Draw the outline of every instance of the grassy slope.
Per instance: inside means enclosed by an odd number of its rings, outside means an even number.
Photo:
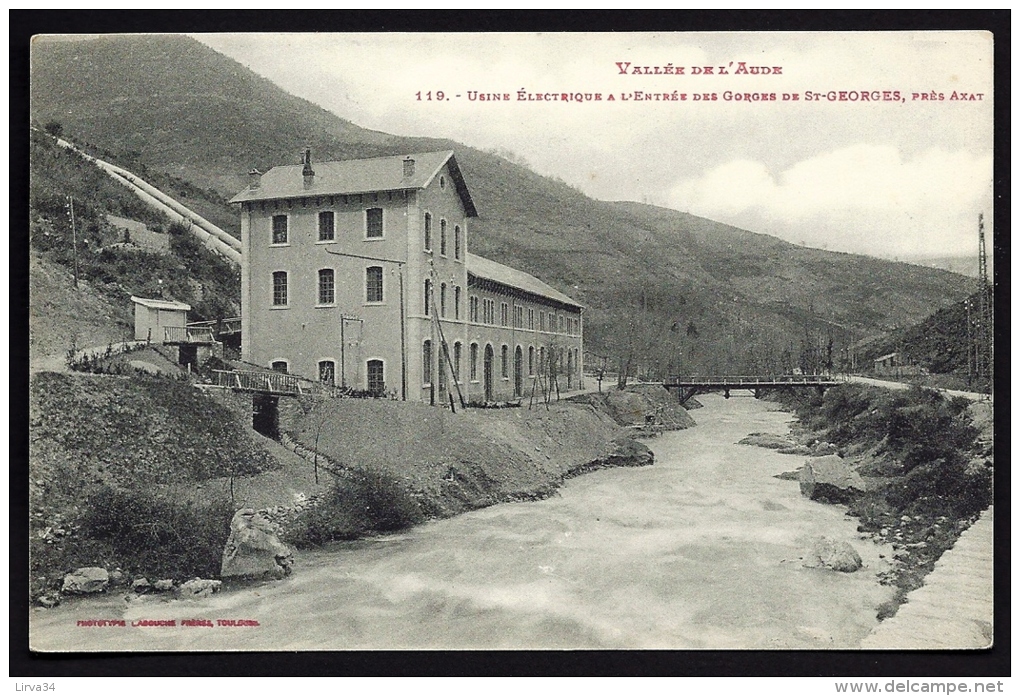
[[[75,343],[82,348],[127,340],[133,337],[131,308],[120,304],[113,304],[87,281],[81,281],[78,289],[74,289],[72,272],[33,251],[30,256],[29,278],[30,282],[29,331],[30,358],[32,366],[44,364],[50,358],[51,370],[62,366],[67,352]]]
[[[184,381],[140,376],[68,375],[46,372],[34,375],[30,381],[29,446],[30,557],[33,595],[59,588],[62,575],[82,566],[122,567],[127,572],[183,579],[216,574],[234,507],[224,491],[213,486],[198,503],[176,496],[176,485],[214,481],[228,474],[243,475],[279,468],[279,463],[249,435],[248,426],[236,413]]]
[[[589,308],[588,339],[596,350],[606,350],[619,330],[619,315],[634,316],[640,307],[642,324],[668,326],[681,317],[701,326],[702,355],[720,352],[719,337],[750,321],[773,329],[772,343],[833,323],[844,324],[860,335],[914,322],[966,293],[966,279],[946,272],[799,247],[678,212],[641,205],[593,201],[567,186],[499,157],[449,141],[403,138],[365,130],[288,94],[234,62],[191,39],[168,36],[107,38],[84,42],[40,43],[34,48],[33,115],[40,123],[56,117],[70,133],[117,153],[125,165],[160,170],[229,196],[243,187],[246,169],[293,162],[303,145],[311,146],[317,159],[342,159],[429,149],[454,148],[482,216],[472,226],[472,250],[527,270],[581,300]]]

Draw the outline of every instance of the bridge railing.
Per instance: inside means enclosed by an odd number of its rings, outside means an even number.
[[[214,370],[216,386],[238,390],[298,396],[296,395],[320,394],[336,398],[350,395],[351,390],[328,382],[316,382],[300,376],[270,371]]]
[[[826,384],[834,383],[838,380],[834,376],[825,375],[784,374],[782,375],[724,375],[684,376],[671,379],[664,382],[666,386],[675,386],[679,384],[709,385],[747,385],[796,384],[800,383],[815,384],[819,383]]]
[[[232,317],[222,319],[190,322],[186,325],[190,328],[207,328],[213,331],[214,335],[221,335],[241,332],[241,317]]]
[[[241,390],[294,395],[303,393],[301,386],[302,379],[296,376],[278,372],[232,371],[214,370],[217,386]]]
[[[199,326],[168,326],[164,328],[164,343],[214,343],[215,339],[211,328]]]

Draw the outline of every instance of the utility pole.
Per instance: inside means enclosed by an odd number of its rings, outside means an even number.
[[[72,240],[74,271],[74,287],[77,289],[79,285],[79,265],[77,247],[76,226],[73,201],[73,196],[68,196],[68,202],[70,219],[72,230]]]

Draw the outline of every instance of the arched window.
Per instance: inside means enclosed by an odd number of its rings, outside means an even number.
[[[473,381],[477,381],[478,367],[478,349],[479,347],[477,343],[472,343],[470,346],[470,379]]]
[[[422,357],[422,367],[423,383],[427,385],[432,383],[432,365],[433,361],[432,352],[432,340],[425,340],[423,344]]]
[[[271,363],[271,369],[274,371],[286,374],[288,371],[288,364],[286,360],[278,360]]]
[[[444,219],[440,219],[440,253],[443,257],[447,255],[447,221]]]
[[[507,345],[503,345],[501,349],[501,378],[509,378],[509,348]]]
[[[286,271],[278,271],[272,273],[273,289],[273,306],[286,306],[288,303],[288,275]]]
[[[446,283],[441,283],[440,296],[440,316],[445,318],[446,314],[446,307],[447,287]]]
[[[432,251],[432,217],[430,213],[425,213],[424,222],[424,251]]]
[[[379,266],[366,267],[366,302],[383,302],[383,268]]]
[[[461,249],[461,229],[459,225],[455,225],[454,230],[454,256],[456,260],[460,260],[462,258]]]
[[[318,271],[318,297],[317,302],[321,305],[332,305],[335,301],[335,274],[333,269],[322,269]]]
[[[318,363],[318,370],[320,382],[331,385],[335,384],[335,375],[336,371],[335,366],[335,362],[331,360],[323,360]]]
[[[367,387],[368,391],[375,395],[379,396],[385,394],[385,385],[384,364],[382,360],[376,359],[367,361]]]
[[[535,350],[533,346],[530,345],[528,355],[528,372],[529,376],[533,376],[535,373],[535,366],[534,362],[535,358]]]
[[[459,320],[461,317],[461,298],[462,290],[460,286],[455,286],[454,291],[454,303],[455,319]]]
[[[461,381],[461,370],[462,344],[459,342],[455,342],[453,354],[454,371],[454,378],[457,382]]]
[[[426,279],[424,282],[424,313],[426,317],[430,315],[432,299],[432,283],[430,279]]]

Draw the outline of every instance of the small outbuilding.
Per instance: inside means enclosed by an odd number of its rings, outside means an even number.
[[[153,343],[164,343],[167,339],[167,326],[183,333],[187,323],[187,312],[191,310],[190,305],[184,303],[168,300],[143,298],[132,296],[131,299],[135,306],[134,310],[135,324],[135,340],[143,340]]]

